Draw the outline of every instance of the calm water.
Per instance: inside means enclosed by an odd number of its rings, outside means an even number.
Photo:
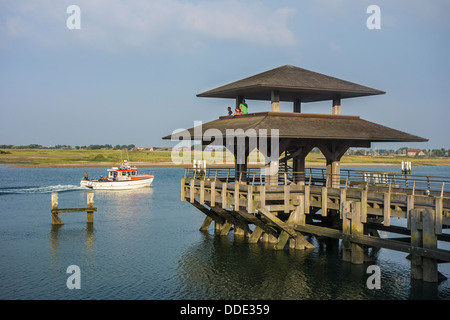
[[[95,191],[95,206],[99,210],[95,214],[93,228],[86,228],[86,213],[60,213],[65,224],[60,228],[51,227],[51,192],[59,191],[59,207],[85,207],[87,190],[78,188],[79,182],[85,170],[91,177],[106,173],[104,169],[90,168],[18,168],[0,165],[0,299],[102,299],[191,300],[275,299],[450,299],[450,279],[436,285],[410,280],[410,266],[405,254],[382,249],[377,254],[375,264],[381,268],[381,290],[367,289],[367,265],[357,266],[342,262],[339,247],[332,242],[312,240],[317,248],[311,251],[271,251],[260,245],[250,245],[231,234],[227,237],[214,236],[212,228],[205,234],[198,230],[205,216],[188,203],[180,202],[179,189],[183,169],[149,169],[156,175],[152,188],[132,191]],[[78,265],[81,271],[81,290],[69,290],[65,284],[69,275],[65,272],[69,265]],[[450,167],[422,167],[413,169],[415,174],[450,175]],[[450,278],[449,264],[441,264],[438,270]],[[383,170],[400,170],[397,168],[383,168]]]

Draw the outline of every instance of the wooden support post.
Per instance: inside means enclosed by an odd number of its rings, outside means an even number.
[[[200,180],[200,201],[199,201],[201,205],[205,204],[205,182],[202,178],[202,180]]]
[[[420,209],[411,209],[409,212],[410,221],[411,237],[411,246],[416,247],[421,247],[423,242],[422,237],[422,231],[420,230],[420,226],[422,210]],[[411,279],[422,279],[423,277],[422,261],[422,257],[415,254],[411,254],[410,258],[411,268]]]
[[[266,198],[265,194],[266,196],[265,189],[266,189],[265,185],[261,185],[260,188],[260,206],[264,208],[266,205]]]
[[[275,250],[283,250],[286,245],[288,240],[289,240],[290,235],[285,231],[283,230],[278,237],[278,240],[274,247]]]
[[[222,209],[226,209],[227,207],[227,183],[225,182],[223,183],[222,184]]]
[[[200,231],[207,231],[209,227],[213,220],[211,217],[207,216],[206,216],[204,220],[200,229]]]
[[[332,110],[332,114],[335,115],[340,115],[341,113],[341,102],[340,98],[335,98],[334,100],[333,98]]]
[[[185,180],[187,179],[183,178],[181,180],[181,189],[180,193],[181,197],[181,201],[185,201],[186,196],[185,187]]]
[[[235,182],[235,186],[234,199],[234,203],[235,211],[239,211],[240,203],[239,198],[240,186],[238,182],[236,180]]]
[[[282,221],[272,213],[265,208],[259,207],[258,211],[273,223],[280,229],[280,237],[282,234],[282,232],[286,232],[288,236],[295,238],[298,244],[296,242],[296,248],[303,249],[312,248],[316,248],[312,244],[308,242],[300,232],[294,230],[293,226],[286,222]],[[284,233],[282,237],[275,241],[277,244],[280,240],[284,241],[286,236]],[[274,249],[279,249],[281,245],[277,247],[275,245]],[[270,239],[271,234],[268,238]]]
[[[443,205],[443,198],[441,197],[439,198],[435,198],[435,222],[436,220],[435,229],[435,233],[438,235],[442,234],[442,225]]]
[[[340,162],[339,160],[337,161],[332,161],[331,166],[331,171],[330,175],[331,181],[331,187],[334,188],[339,188],[340,186]]]
[[[298,196],[299,204],[297,208],[292,212],[287,222],[290,226],[291,224],[294,228],[298,225],[305,226],[305,212],[304,208],[305,196],[303,195]],[[292,249],[301,250],[309,248],[314,248],[314,246],[306,240],[303,236],[299,235],[299,236],[290,239],[290,248]]]
[[[92,211],[88,210],[94,208],[94,192],[88,192],[87,195],[87,209],[88,207],[87,214],[87,223],[93,223],[94,221],[94,213],[93,209]]]
[[[351,207],[352,218],[351,225],[351,235],[363,235],[363,225],[361,221],[361,202],[352,202]],[[352,243],[351,250],[352,250],[351,255],[351,262],[354,264],[364,264],[364,251],[362,245],[356,243]]]
[[[297,225],[305,225],[305,212],[304,208],[305,196],[303,195],[299,195],[298,198],[299,204],[296,208],[291,214],[288,220],[288,224]]]
[[[422,237],[423,244],[423,248],[428,249],[437,249],[437,236],[435,233],[435,211],[430,208],[426,208],[422,213],[423,236]],[[423,280],[427,282],[438,282],[438,275],[437,260],[429,258],[423,257],[422,260]]]
[[[340,218],[343,219],[344,204],[346,200],[346,196],[347,190],[346,188],[342,188],[340,191],[340,210],[339,208],[340,214]]]
[[[223,224],[217,221],[213,221],[215,222],[215,234],[220,234],[222,230]]]
[[[195,197],[194,199],[195,193],[195,179],[191,179],[190,182],[190,203],[194,203]]]
[[[226,221],[225,221],[222,226],[221,228],[220,235],[223,236],[227,236],[230,231],[232,227],[232,224],[230,222]]]
[[[238,226],[234,225],[234,235],[237,236],[242,237],[246,237],[247,235],[247,230],[244,229]]]
[[[305,195],[305,200],[304,205],[305,209],[304,210],[305,214],[309,214],[310,212],[310,187],[308,184],[307,186],[305,185],[304,193]]]
[[[52,204],[51,219],[51,224],[54,225],[62,225],[64,224],[60,218],[57,211],[56,213],[54,210],[58,209],[58,194],[57,192],[53,192],[51,195]]]
[[[407,228],[409,231],[411,228],[411,210],[415,209],[414,208],[414,195],[407,195],[407,208],[406,212]]]
[[[390,205],[391,201],[391,194],[389,193],[384,193],[384,206],[383,210],[384,220],[383,222],[384,226],[390,226],[390,219],[391,209]]]
[[[252,213],[254,210],[253,192],[253,185],[248,185],[247,198],[247,203],[248,201],[247,208],[248,213]]]
[[[361,221],[362,223],[366,223],[367,221],[367,199],[368,191],[369,190],[365,189],[361,192]]]
[[[290,186],[288,185],[284,185],[284,213],[289,213],[290,211]]]
[[[271,96],[271,112],[279,112],[279,91],[273,90],[272,89]]]
[[[293,105],[293,112],[296,113],[301,113],[301,99],[295,99]]]
[[[352,202],[344,200],[342,204],[342,232],[347,235],[351,235],[351,212],[350,207],[351,203]],[[351,244],[349,240],[345,239],[342,242],[342,257],[343,261],[350,262],[351,260]]]
[[[322,209],[321,207],[322,212],[322,216],[327,216],[327,187],[322,187],[322,199],[321,204],[322,202]]]
[[[211,184],[210,191],[211,189],[211,195],[210,200],[211,204],[210,207],[214,207],[215,206],[216,198],[216,181],[212,181]]]
[[[264,231],[263,229],[257,226],[255,226],[255,227],[251,235],[251,236],[248,241],[250,243],[257,243],[261,237]]]
[[[275,246],[271,247],[274,248],[277,243],[278,243],[278,238],[272,234],[266,233],[265,233],[263,238],[265,243],[267,243]]]

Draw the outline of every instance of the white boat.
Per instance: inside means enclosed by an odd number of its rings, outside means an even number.
[[[119,167],[113,167],[107,170],[109,174],[105,177],[102,176],[98,179],[88,179],[87,176],[80,182],[80,186],[89,188],[94,189],[115,190],[128,189],[133,189],[146,187],[150,187],[154,177],[153,175],[139,175],[136,167],[131,167],[128,165],[126,160],[124,160]]]

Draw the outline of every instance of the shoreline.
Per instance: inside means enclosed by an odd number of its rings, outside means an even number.
[[[119,165],[118,163],[110,162],[100,162],[96,163],[88,162],[83,163],[73,163],[51,164],[35,164],[9,163],[2,163],[5,165],[10,165],[14,167],[29,168],[108,168]],[[192,168],[193,164],[175,164],[171,162],[134,162],[130,164],[134,167],[143,168]],[[342,167],[400,167],[400,164],[388,163],[346,163],[344,162],[339,165]],[[216,164],[208,166],[210,168],[233,168],[235,164]],[[311,167],[325,167],[326,163],[310,162],[306,162],[304,166]],[[261,165],[249,164],[248,167],[264,167]],[[425,166],[422,164],[412,166]]]

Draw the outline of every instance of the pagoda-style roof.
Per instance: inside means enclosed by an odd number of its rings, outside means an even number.
[[[279,91],[279,101],[294,101],[299,98],[303,102],[309,102],[348,98],[364,96],[384,94],[385,92],[326,75],[293,66],[289,65],[285,65],[226,85],[198,94],[197,97],[228,98],[235,98],[239,96],[252,100],[271,100],[271,95],[272,91]]]
[[[200,131],[193,128],[188,129],[191,139],[189,140],[202,140],[211,141],[219,131],[225,139],[227,133],[227,129],[235,131],[235,136],[239,136],[249,132],[248,129],[254,129],[258,135],[261,130],[267,130],[267,136],[270,137],[273,129],[279,129],[279,138],[285,138],[309,141],[317,140],[330,141],[342,140],[353,141],[352,146],[363,146],[368,143],[373,142],[424,142],[429,140],[410,134],[362,119],[358,116],[314,114],[276,112],[262,112],[243,115],[226,117],[221,117],[216,120],[202,124],[201,136],[196,136]],[[167,136],[162,139],[171,139],[171,136]]]

